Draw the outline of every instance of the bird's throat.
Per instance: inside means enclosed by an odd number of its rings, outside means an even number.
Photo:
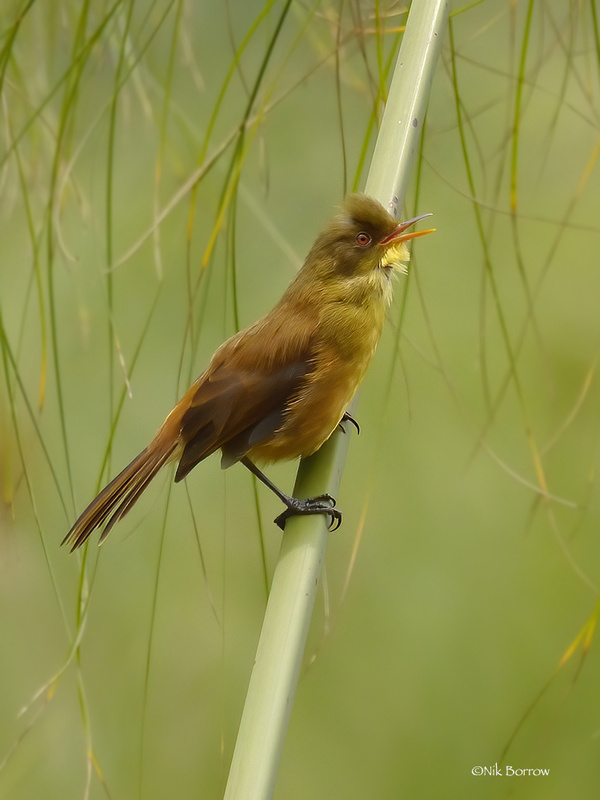
[[[403,242],[399,242],[390,246],[384,253],[380,262],[380,266],[385,270],[392,270],[406,275],[408,271],[407,265],[403,263],[408,261],[410,257],[409,251]]]

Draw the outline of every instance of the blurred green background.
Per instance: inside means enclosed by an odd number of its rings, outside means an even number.
[[[0,798],[219,798],[223,791],[281,533],[270,521],[280,510],[276,500],[261,489],[241,467],[222,473],[214,456],[174,488],[163,474],[99,551],[93,541],[84,560],[58,547],[69,526],[104,481],[140,451],[219,342],[272,307],[345,192],[363,184],[387,81],[407,13],[396,3],[72,2],[9,2],[1,9],[0,299],[3,375],[0,385],[0,665]],[[596,798],[600,777],[600,695],[597,686],[598,519],[600,268],[598,256],[600,63],[595,5],[556,1],[455,5],[429,107],[424,142],[405,213],[433,212],[438,233],[414,244],[410,275],[399,282],[386,331],[360,396],[361,436],[353,439],[338,501],[345,525],[331,540],[275,796],[279,798]],[[473,767],[495,765],[508,745],[504,766],[550,769],[549,777],[473,777]],[[269,472],[286,489],[293,485],[294,464]],[[87,609],[83,628],[77,626],[80,603]]]

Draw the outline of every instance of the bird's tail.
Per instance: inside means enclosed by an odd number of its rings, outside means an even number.
[[[177,441],[166,441],[159,435],[134,460],[105,487],[87,507],[64,538],[62,544],[71,545],[71,552],[82,545],[96,528],[105,525],[100,537],[99,544],[105,539],[115,523],[128,512],[163,465],[169,461],[177,448]]]

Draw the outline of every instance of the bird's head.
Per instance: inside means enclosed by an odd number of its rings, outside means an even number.
[[[352,194],[347,197],[342,206],[340,214],[329,224],[318,238],[311,253],[317,263],[326,264],[338,275],[354,276],[363,275],[377,269],[381,269],[390,274],[395,271],[405,271],[404,262],[409,260],[409,253],[405,243],[409,240],[431,232],[435,229],[411,232],[406,229],[430,214],[426,214],[398,223],[378,201],[365,194]]]

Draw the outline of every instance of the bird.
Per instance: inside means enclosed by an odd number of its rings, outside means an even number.
[[[326,514],[330,530],[338,527],[343,517],[330,494],[300,500],[279,490],[258,466],[314,454],[345,420],[359,427],[347,409],[375,353],[392,295],[393,276],[406,272],[409,253],[405,242],[436,230],[407,231],[427,213],[399,223],[379,201],[363,193],[349,194],[336,215],[317,237],[304,262],[279,301],[264,317],[230,337],[216,350],[207,367],[166,417],[152,441],[91,501],[62,540],[72,551],[81,546],[97,528],[102,528],[99,543],[103,542],[117,521],[125,517],[163,465],[177,461],[174,481],[179,482],[200,462],[220,449],[222,469],[240,462],[276,494],[286,508],[274,521],[284,530],[288,517],[299,514]]]

